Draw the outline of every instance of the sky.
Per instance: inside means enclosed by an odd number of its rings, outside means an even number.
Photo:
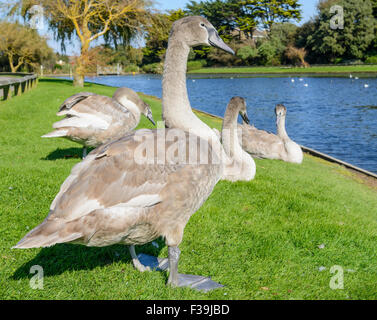
[[[169,10],[173,9],[184,8],[186,4],[190,2],[189,0],[156,0],[156,9],[163,10]],[[303,19],[301,23],[305,22],[311,18],[315,14],[316,10],[316,5],[318,2],[318,0],[298,0],[302,4],[303,14]],[[66,54],[73,55],[78,53],[80,47],[78,41],[74,41],[73,43],[66,46]],[[52,39],[51,38],[48,42],[51,47],[56,51],[60,52],[60,44]],[[45,29],[44,33],[48,36],[49,34]],[[199,1],[201,0],[196,0]]]

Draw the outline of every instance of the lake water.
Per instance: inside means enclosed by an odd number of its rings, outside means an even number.
[[[314,77],[296,77],[220,78],[194,78],[189,76],[187,82],[188,91],[192,107],[223,117],[228,102],[232,96],[241,96],[247,99],[249,117],[254,125],[260,129],[276,132],[274,109],[276,104],[282,103],[288,108],[287,123],[287,132],[292,139],[303,145],[325,153],[370,171],[377,173],[377,78],[364,78],[357,80],[348,78]],[[125,86],[141,92],[162,98],[161,76],[147,75],[137,75],[135,76],[112,76],[88,78],[88,81],[119,87]]]

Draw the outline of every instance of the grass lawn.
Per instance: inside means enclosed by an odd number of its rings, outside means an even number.
[[[243,67],[205,68],[192,71],[189,73],[196,74],[196,73],[203,74],[225,74],[230,73],[253,74],[296,74],[294,73],[301,74],[314,73],[319,74],[356,73],[377,73],[377,65],[361,65],[359,66],[315,66],[307,68],[298,68],[276,67]]]
[[[173,289],[166,286],[167,274],[158,272],[140,273],[133,268],[127,248],[121,245],[104,248],[92,248],[76,245],[64,244],[44,249],[10,250],[31,229],[46,217],[51,203],[73,166],[80,161],[81,147],[73,142],[61,139],[41,139],[40,136],[50,131],[52,123],[58,119],[55,114],[61,102],[69,96],[80,91],[65,80],[42,80],[36,89],[0,104],[0,299],[377,299],[377,194],[375,190],[356,181],[349,172],[336,165],[306,155],[302,166],[277,161],[257,160],[257,175],[255,181],[234,183],[220,182],[209,199],[188,223],[181,246],[182,253],[179,268],[180,272],[210,276],[226,287],[206,294],[188,289]],[[44,268],[44,290],[34,290],[29,287],[30,269],[35,264]],[[333,290],[328,286],[332,276],[330,270],[335,264],[344,268],[344,290]],[[160,248],[156,248],[150,244],[137,248],[137,252],[145,252],[163,257],[167,256],[167,249],[162,240],[158,240]],[[85,91],[112,96],[114,88],[87,83]],[[158,99],[142,96],[151,105],[156,120],[161,119],[161,105]],[[220,128],[220,121],[202,116],[213,126]],[[150,125],[148,120],[142,119],[141,127]]]

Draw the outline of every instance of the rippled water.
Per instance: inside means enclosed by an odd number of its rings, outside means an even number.
[[[274,132],[276,131],[274,110],[275,104],[284,103],[288,109],[287,122],[287,131],[291,138],[301,144],[315,149],[370,171],[377,173],[377,78],[365,78],[357,80],[348,78],[320,78],[312,77],[300,78],[286,78],[268,77],[264,78],[208,78],[198,79],[189,78],[187,82],[189,95],[192,107],[221,116],[223,116],[228,102],[232,96],[241,96],[247,99],[249,116],[252,122],[258,128]],[[117,87],[126,86],[150,95],[161,97],[161,76],[138,75],[136,76],[111,76],[86,79],[90,81]],[[365,88],[366,83],[369,87]]]

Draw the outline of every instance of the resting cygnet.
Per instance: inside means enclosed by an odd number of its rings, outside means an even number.
[[[284,105],[278,104],[275,109],[277,120],[277,135],[261,130],[259,130],[253,126],[246,124],[239,125],[238,132],[239,137],[242,142],[242,148],[254,157],[269,159],[276,159],[294,163],[301,164],[303,160],[303,153],[301,147],[296,143],[290,139],[286,131],[285,122],[287,110]]]
[[[88,92],[84,92],[76,94],[70,97],[61,105],[58,116],[67,116],[62,120],[53,124],[53,128],[57,130],[43,136],[43,138],[62,137],[79,143],[84,146],[83,157],[87,154],[86,147],[97,147],[109,141],[114,140],[123,136],[134,129],[139,124],[141,114],[143,114],[155,125],[150,106],[141,99],[136,92],[128,88],[118,88],[112,98]]]

